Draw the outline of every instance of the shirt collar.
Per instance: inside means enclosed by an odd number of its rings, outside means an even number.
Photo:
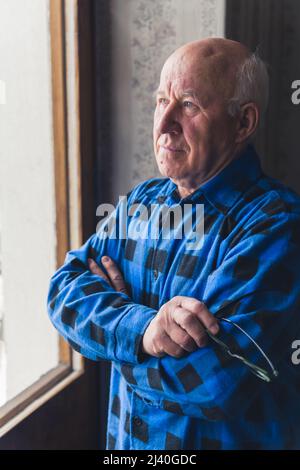
[[[253,146],[249,144],[242,154],[231,162],[218,174],[206,183],[201,186],[190,195],[185,198],[181,199],[178,194],[176,184],[171,181],[168,190],[170,197],[173,202],[199,202],[203,197],[219,211],[226,214],[242,194],[262,176],[262,171],[259,158]]]

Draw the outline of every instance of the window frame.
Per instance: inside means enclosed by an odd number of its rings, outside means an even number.
[[[79,60],[78,21],[78,0],[49,0],[52,89],[52,106],[55,195],[56,225],[56,262],[57,268],[63,264],[67,251],[81,244],[83,239],[82,216],[80,139]],[[0,438],[38,408],[84,374],[85,370],[85,361],[83,357],[72,349],[62,337],[58,334],[59,350],[59,363],[55,368],[47,372],[37,381],[0,407]]]

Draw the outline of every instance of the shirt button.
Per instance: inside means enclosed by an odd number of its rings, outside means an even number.
[[[142,421],[139,417],[135,416],[133,419],[135,425],[137,426],[141,426],[142,422]]]
[[[158,270],[155,269],[153,272],[154,278],[157,279],[158,277]]]

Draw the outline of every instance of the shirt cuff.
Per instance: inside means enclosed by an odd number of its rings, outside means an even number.
[[[157,313],[157,311],[143,305],[137,304],[129,309],[126,314],[120,320],[115,331],[115,356],[117,361],[135,364],[138,364],[144,361],[149,356],[145,353],[142,352],[142,342],[143,336],[148,326]]]

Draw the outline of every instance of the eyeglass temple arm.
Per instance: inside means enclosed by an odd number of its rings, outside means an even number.
[[[270,383],[271,379],[269,372],[262,368],[254,364],[249,361],[243,356],[232,352],[228,346],[222,341],[215,336],[211,334],[209,330],[205,330],[209,336],[213,341],[221,346],[230,356],[242,361],[246,365],[248,366],[255,375]],[[271,368],[272,373],[273,377],[278,377],[278,371],[276,370],[271,362],[264,352],[256,342],[250,336],[247,332],[243,330],[240,326],[230,320],[221,317],[218,318],[232,324],[245,334],[255,345],[267,361]]]
[[[278,376],[278,372],[275,368],[273,364],[266,354],[258,344],[246,331],[233,321],[223,317],[219,318],[224,321],[233,325],[248,337],[248,338],[256,347],[258,349],[269,365],[271,369],[273,376],[276,377]],[[259,369],[264,370],[257,366],[256,366],[258,370]],[[245,358],[244,360],[248,362]]]

